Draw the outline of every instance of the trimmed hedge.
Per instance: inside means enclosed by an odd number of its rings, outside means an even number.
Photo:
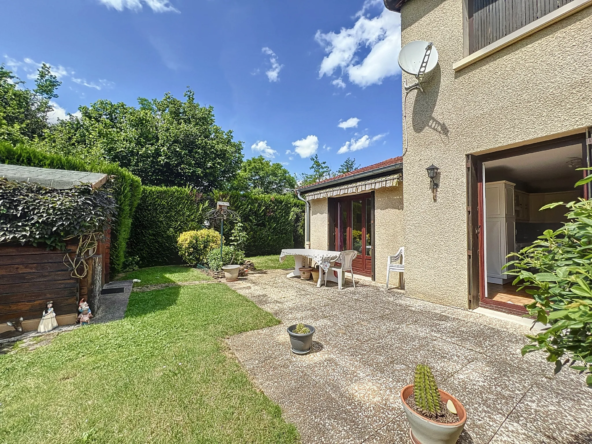
[[[76,158],[57,154],[49,154],[29,146],[19,145],[15,147],[6,142],[0,142],[0,163],[36,167],[80,171],[97,172],[115,176],[115,181],[113,189],[113,195],[117,204],[117,216],[111,228],[110,267],[111,273],[114,274],[122,271],[126,257],[126,248],[130,234],[133,214],[138,203],[142,192],[141,180],[125,169],[115,164],[102,161],[88,163]]]
[[[239,214],[248,237],[245,249],[246,256],[254,256],[278,254],[285,248],[303,247],[303,237],[304,203],[291,195],[242,193],[238,192],[215,192],[214,197],[218,200],[228,201],[231,209]],[[228,228],[225,222],[225,243],[228,242],[226,234],[230,235],[233,224],[229,221]]]
[[[177,241],[181,233],[201,229],[207,209],[207,203],[201,194],[190,188],[172,187],[143,187],[141,199],[134,215],[131,235],[128,245],[130,257],[137,256],[141,267],[176,264],[182,263],[177,246]]]

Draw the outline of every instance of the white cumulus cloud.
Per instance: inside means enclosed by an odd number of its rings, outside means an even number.
[[[262,48],[262,52],[267,55],[270,56],[270,60],[271,68],[265,72],[270,82],[275,82],[279,81],[279,74],[283,66],[279,62],[276,54],[268,47]]]
[[[309,157],[313,155],[317,152],[318,146],[318,140],[317,136],[310,135],[305,138],[294,142],[292,144],[295,148],[295,152],[300,155],[301,158],[305,158]]]
[[[58,123],[59,120],[64,120],[68,118],[68,114],[65,109],[55,102],[51,100],[50,104],[53,109],[48,115],[48,122],[52,124]],[[76,117],[80,117],[81,113],[78,111],[72,115]]]
[[[327,76],[331,77],[338,71],[338,79],[332,81],[336,87],[343,87],[339,81],[346,74],[350,82],[362,87],[381,83],[386,78],[400,73],[397,60],[400,49],[400,15],[383,8],[381,14],[373,17],[366,12],[381,2],[374,0],[367,0],[362,9],[356,16],[357,20],[351,28],[343,28],[338,32],[326,32],[317,31],[315,38],[327,53],[322,62],[319,71],[319,77]]]
[[[360,122],[360,119],[355,117],[351,117],[353,118],[350,118],[345,121],[340,121],[338,125],[339,128],[345,129],[357,127],[359,122]]]
[[[103,5],[121,12],[125,9],[129,9],[133,11],[138,11],[142,10],[144,5],[148,6],[153,11],[158,13],[169,12],[179,12],[171,3],[169,0],[97,0]]]
[[[339,149],[338,154],[344,154],[342,153],[352,152],[367,148],[375,142],[381,139],[387,135],[385,134],[382,134],[372,137],[365,135],[357,139],[353,138],[347,142]]]
[[[267,141],[257,141],[256,143],[251,146],[251,149],[256,152],[260,153],[262,155],[267,158],[274,158],[277,153],[277,151],[272,149],[267,143]]]
[[[346,88],[346,85],[344,81],[340,78],[333,80],[332,83],[335,86],[341,88]]]

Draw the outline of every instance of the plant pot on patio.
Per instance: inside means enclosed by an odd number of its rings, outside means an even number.
[[[223,272],[224,270],[225,277],[227,282],[230,282],[237,281],[239,276],[240,266],[238,265],[227,265],[222,267]]]
[[[313,268],[307,267],[302,267],[304,268],[300,268],[299,270],[301,274],[300,276],[302,280],[308,280],[310,279]]]
[[[313,326],[306,324],[295,324],[288,327],[287,331],[290,337],[291,347],[292,352],[296,354],[301,354],[301,355],[309,353],[312,347],[313,337],[315,330]]]
[[[415,384],[409,385],[402,389],[400,395],[404,410],[411,427],[410,434],[412,442],[419,444],[452,444],[456,443],[463,430],[467,416],[466,411],[460,401],[445,391],[438,389],[430,369],[426,366],[418,365],[415,374]]]
[[[318,282],[319,276],[319,269],[320,268],[316,267],[311,271],[312,279],[314,282]]]

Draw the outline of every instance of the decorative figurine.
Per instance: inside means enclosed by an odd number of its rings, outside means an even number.
[[[46,309],[43,313],[43,315],[38,327],[38,332],[48,332],[56,328],[58,325],[53,307],[53,301],[48,301],[47,304]]]
[[[90,321],[90,320],[93,316],[90,308],[84,297],[80,301],[78,310],[79,312],[78,319],[81,325],[89,325]]]

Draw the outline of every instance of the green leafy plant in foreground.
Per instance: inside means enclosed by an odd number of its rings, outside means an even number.
[[[415,402],[419,410],[425,415],[431,417],[440,415],[442,412],[440,401],[440,394],[431,370],[427,365],[420,365],[416,365],[414,383],[414,392]]]
[[[310,333],[310,329],[303,324],[304,323],[301,323],[297,324],[293,331],[293,333],[300,334],[306,334]]]
[[[511,254],[518,259],[506,264],[507,273],[517,276],[514,282],[533,296],[534,301],[526,307],[531,315],[536,316],[537,321],[551,326],[536,335],[527,335],[531,343],[523,347],[522,354],[537,351],[547,352],[547,361],[555,363],[555,373],[559,372],[565,365],[587,375],[586,382],[592,387],[592,200],[580,200],[576,202],[565,203],[561,202],[545,205],[541,210],[549,209],[562,205],[568,209],[568,222],[556,231],[547,230],[530,246],[517,253]],[[592,181],[592,175],[578,182],[576,186]]]
[[[234,247],[230,246],[223,246],[222,261],[220,258],[220,249],[216,248],[210,251],[207,258],[208,266],[211,270],[218,271],[222,270],[222,266],[234,264],[240,265],[244,263],[245,255],[243,251],[238,250]]]

